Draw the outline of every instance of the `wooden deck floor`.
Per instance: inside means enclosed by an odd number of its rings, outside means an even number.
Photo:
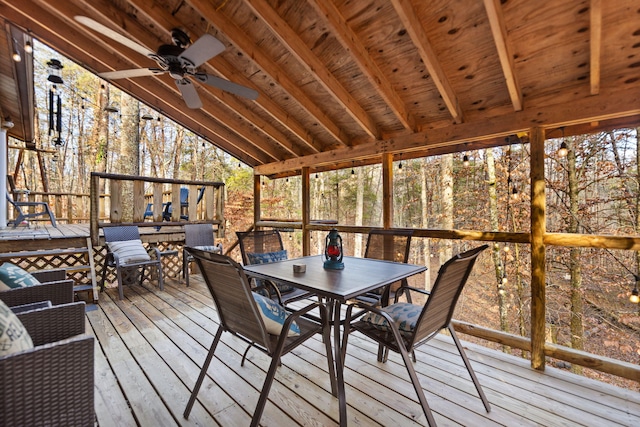
[[[110,289],[101,295],[99,306],[87,312],[88,330],[96,335],[96,412],[100,426],[154,426],[199,425],[241,426],[249,424],[269,362],[263,354],[254,350],[249,353],[248,363],[242,368],[239,361],[246,345],[228,334],[224,334],[189,420],[183,418],[182,413],[218,325],[217,313],[199,276],[194,275],[190,289],[177,281],[167,280],[164,293],[148,285],[125,287],[125,300],[118,302],[116,289]],[[542,373],[531,370],[528,361],[471,344],[467,345],[469,356],[492,406],[491,414],[485,412],[450,338],[442,335],[418,351],[416,368],[439,426],[529,426],[635,426],[640,425],[640,393],[617,388],[552,368]],[[400,358],[394,353],[387,364],[376,363],[376,347],[355,334],[350,340],[345,373],[349,426],[402,426],[425,425],[425,420]],[[282,359],[261,423],[266,426],[337,426],[338,402],[330,393],[322,342],[317,338]]]

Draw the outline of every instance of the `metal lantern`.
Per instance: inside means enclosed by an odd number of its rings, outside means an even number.
[[[338,270],[344,269],[343,256],[343,252],[342,239],[335,228],[330,230],[325,240],[325,249],[324,253],[325,257],[324,268]]]

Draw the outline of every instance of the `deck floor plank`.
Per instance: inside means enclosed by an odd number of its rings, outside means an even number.
[[[96,410],[99,426],[204,425],[240,426],[249,424],[270,359],[257,350],[251,350],[243,368],[239,361],[247,344],[228,334],[223,335],[189,420],[182,419],[182,413],[219,323],[211,298],[199,275],[194,274],[189,289],[181,281],[167,280],[164,293],[151,285],[125,286],[125,300],[118,301],[116,288],[101,294],[99,308],[87,313],[92,331],[98,340],[96,364]],[[467,353],[492,406],[492,411],[487,415],[450,337],[443,335],[417,350],[415,367],[439,426],[565,426],[640,426],[640,393],[615,387],[550,367],[543,372],[531,370],[528,360],[465,342]],[[427,425],[401,359],[394,353],[386,364],[376,362],[377,346],[355,333],[349,341],[345,372],[349,425],[370,426],[410,426]],[[276,375],[261,423],[265,426],[337,426],[338,399],[331,397],[323,342],[318,335],[285,357]]]

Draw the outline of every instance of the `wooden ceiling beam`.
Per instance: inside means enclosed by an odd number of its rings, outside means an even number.
[[[0,6],[2,15],[19,25],[28,28],[40,41],[53,45],[62,54],[82,64],[88,69],[94,71],[114,64],[126,66],[118,57],[102,49],[92,38],[97,36],[80,31],[74,26],[69,26],[69,18],[53,15],[32,2],[24,2],[19,9],[11,7],[14,3],[9,4],[3,0]],[[178,107],[179,95],[166,89],[152,80],[139,79],[135,83],[131,80],[122,80],[116,86],[129,93],[146,104],[169,117],[248,164],[254,165],[264,163],[268,158],[263,155],[258,155],[245,149],[246,143],[241,144],[237,141],[233,143],[234,134],[227,134],[217,126],[212,129],[205,124],[212,121],[200,111],[186,113]],[[59,34],[65,33],[65,39]]]
[[[523,108],[523,98],[521,90],[516,77],[513,58],[513,55],[509,46],[505,21],[502,11],[502,7],[499,0],[484,0],[485,9],[487,13],[497,52],[513,107],[515,111],[521,111]]]
[[[300,106],[305,112],[315,119],[338,144],[345,146],[351,144],[348,135],[339,128],[319,106],[315,104],[311,97],[304,92],[299,86],[288,77],[286,73],[249,38],[244,30],[240,28],[217,10],[215,6],[209,0],[186,0],[189,5],[200,13],[202,19],[210,23],[223,33],[247,58],[251,58],[259,68],[282,87]]]
[[[336,78],[333,74],[289,25],[265,0],[245,0],[245,2],[270,30],[280,42],[289,52],[307,71],[311,75],[315,77],[317,81],[344,109],[347,114],[372,138],[378,139],[380,134],[376,124],[372,118]]]
[[[601,54],[602,32],[602,7],[601,0],[591,0],[590,9],[590,91],[591,95],[598,95],[600,90],[601,68]]]
[[[532,127],[549,128],[578,125],[587,123],[640,115],[640,93],[626,90],[590,97],[577,101],[545,107],[534,110],[526,110],[495,117],[490,120],[484,119],[397,137],[392,139],[367,143],[354,147],[342,148],[301,158],[282,161],[277,163],[258,166],[254,168],[255,173],[261,175],[275,175],[298,170],[304,166],[312,167],[337,164],[344,161],[349,161],[379,156],[384,152],[398,153],[423,152],[459,144],[469,144],[489,139],[502,140],[506,137],[522,132],[527,132]]]
[[[451,87],[447,78],[429,41],[425,31],[420,22],[410,0],[390,0],[402,23],[406,29],[419,53],[421,58],[429,73],[452,117],[456,123],[462,123],[464,120],[463,114],[456,95]]]
[[[269,122],[260,117],[243,102],[239,100],[233,95],[207,85],[200,85],[203,89],[208,91],[220,101],[230,107],[245,120],[254,124],[256,130],[263,133],[286,151],[296,157],[321,151],[313,143],[313,137],[298,123],[285,113],[283,109],[220,55],[201,65],[200,68],[210,73],[212,71],[222,77],[231,80],[235,83],[246,86],[258,91],[259,95],[257,100],[251,101],[258,105],[273,118],[289,130],[297,140],[299,144],[295,144],[279,130]],[[194,34],[203,34],[202,27],[193,22],[189,23],[178,20],[164,8],[156,7],[150,7],[147,0],[128,0],[129,4],[136,8],[138,15],[144,14],[148,20],[154,23],[156,27],[162,29],[169,35],[172,28],[183,28]],[[214,66],[209,62],[214,62]],[[290,123],[287,127],[286,123]]]
[[[374,61],[358,37],[349,26],[334,3],[330,1],[313,1],[308,3],[315,9],[317,13],[325,18],[337,39],[349,53],[371,85],[376,89],[378,93],[385,101],[389,108],[398,119],[405,129],[416,131],[416,123],[414,115],[407,110],[405,104],[398,94],[393,88],[390,82]]]
[[[165,75],[132,79],[137,81],[151,80],[163,85],[166,89],[178,95],[178,105],[192,115],[198,111],[204,122],[213,122],[211,128],[220,138],[239,139],[234,145],[239,148],[242,146],[253,145],[267,155],[272,161],[283,157],[281,152],[275,149],[274,144],[259,137],[243,122],[220,103],[213,104],[210,99],[199,92],[203,105],[202,109],[189,109],[185,106],[173,79],[170,79]],[[120,16],[121,27],[119,29],[121,33],[126,30],[126,36],[137,41],[141,41],[142,46],[157,46],[167,42],[150,33],[137,22],[127,15],[123,14],[110,3],[100,0],[95,0],[88,4],[80,1],[78,5],[73,2],[53,2],[45,4],[46,8],[59,16],[88,36],[94,39],[99,38],[99,34],[74,20],[73,17],[77,15],[86,15],[99,22],[104,21],[109,22],[111,16]],[[136,53],[116,42],[107,44],[129,63],[128,67],[137,68],[148,68],[142,64],[148,62],[146,57]],[[117,86],[121,79],[117,79],[108,82]],[[113,65],[107,63],[108,68],[113,70]]]

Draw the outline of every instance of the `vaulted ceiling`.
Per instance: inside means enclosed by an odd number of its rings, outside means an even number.
[[[208,33],[220,40],[226,49],[202,65],[199,70],[256,90],[259,98],[250,100],[195,81],[203,108],[188,109],[173,79],[167,74],[112,80],[113,84],[180,123],[255,168],[257,173],[275,176],[292,173],[307,165],[314,171],[378,161],[385,151],[404,158],[503,144],[537,125],[551,132],[562,126],[569,133],[640,124],[640,0],[455,0],[99,0],[0,0],[0,16],[95,73],[157,66],[152,59],[78,22],[74,16],[86,16],[155,53],[160,45],[172,43],[171,30],[179,27],[195,40]]]

